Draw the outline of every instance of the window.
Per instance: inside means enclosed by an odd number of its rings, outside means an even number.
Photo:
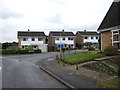
[[[70,40],[70,37],[68,37],[68,40]]]
[[[85,37],[85,39],[88,39],[88,37]]]
[[[113,38],[111,39],[113,40],[112,44],[118,49],[120,49],[120,30],[116,30],[112,32],[113,37],[112,35]]]
[[[90,38],[93,39],[93,37]]]
[[[95,38],[98,39],[98,37]]]
[[[113,35],[113,41],[118,41],[118,39],[119,39],[117,34],[115,35]]]
[[[73,38],[68,37],[68,40],[73,40]]]
[[[33,46],[34,49],[38,48],[36,47],[38,46]]]
[[[113,41],[119,41],[120,37],[120,30],[116,31],[113,31]]]
[[[33,41],[35,41],[35,38],[30,39]]]
[[[23,41],[27,41],[27,38],[23,38]]]
[[[70,39],[73,40],[73,38]]]
[[[38,41],[41,41],[41,38],[38,38]]]
[[[62,38],[62,40],[65,40],[65,38]]]
[[[24,49],[24,46],[22,46],[22,49]]]
[[[59,38],[56,38],[56,40],[59,40]]]

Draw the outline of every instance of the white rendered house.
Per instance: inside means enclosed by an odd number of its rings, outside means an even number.
[[[93,43],[93,46],[96,47],[97,47],[99,42],[98,41],[100,37],[99,33],[91,31],[85,31],[87,30],[83,31],[78,31],[76,34],[76,43],[77,45],[81,45],[82,47],[83,43],[89,42]]]
[[[74,36],[73,32],[66,32],[62,31],[64,32],[58,31],[50,31],[48,38],[48,45],[51,47],[64,48],[75,48],[75,34]]]
[[[29,47],[30,46],[34,48],[32,49],[41,49],[43,53],[44,52],[47,52],[46,36],[44,33],[45,32],[41,32],[33,31],[35,32],[31,31],[18,31],[18,48],[20,48],[24,49]]]

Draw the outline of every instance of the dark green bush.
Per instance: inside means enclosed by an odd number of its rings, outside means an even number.
[[[2,51],[2,54],[16,54],[16,50],[14,49],[15,50],[10,49],[6,50],[8,49],[5,50],[4,48]]]
[[[3,55],[18,54],[26,54],[37,53],[41,53],[41,50],[39,49],[35,50],[31,49],[5,49],[1,50],[1,51]]]
[[[26,50],[21,49],[17,50],[16,54],[29,54],[29,50]]]
[[[107,56],[111,56],[118,55],[118,51],[117,48],[116,48],[113,46],[109,46],[104,49],[104,54]]]
[[[34,49],[34,53],[41,53],[41,50],[39,49],[35,50]]]
[[[87,47],[88,51],[92,51],[96,49],[92,47]]]

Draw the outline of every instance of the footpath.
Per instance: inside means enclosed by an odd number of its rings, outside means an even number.
[[[95,89],[100,88],[102,88],[96,85],[96,81],[93,80],[89,78],[82,76],[84,75],[79,75],[78,73],[78,76],[75,72],[71,72],[71,70],[70,70],[63,68],[67,66],[61,66],[63,65],[59,63],[59,65],[55,59],[54,58],[50,58],[52,59],[45,60],[44,59],[42,63],[41,61],[40,68],[52,76],[57,79],[61,82],[66,85],[70,88],[97,88]]]

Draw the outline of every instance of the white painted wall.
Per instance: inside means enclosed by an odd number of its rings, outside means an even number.
[[[37,39],[41,37],[22,37],[21,40],[21,45],[36,45],[43,44],[43,40],[41,41],[37,41],[39,40]],[[23,38],[28,38],[28,40],[27,41],[23,41]],[[35,38],[35,41],[32,41],[31,38]]]
[[[88,36],[83,36],[83,41],[83,43],[90,42],[94,43],[98,43],[99,37],[100,36],[95,35],[97,36],[89,35],[90,36],[86,35]],[[84,37],[88,37],[88,39],[85,39]],[[93,39],[90,38],[93,37]],[[98,37],[98,39],[95,38]]]
[[[61,44],[59,43],[64,44],[74,44],[74,38],[75,37],[71,37],[69,38],[73,38],[73,40],[68,40],[68,37],[56,37],[55,38],[55,44]],[[64,38],[65,38],[65,40],[61,40]],[[60,39],[58,40],[56,40],[58,38]]]

